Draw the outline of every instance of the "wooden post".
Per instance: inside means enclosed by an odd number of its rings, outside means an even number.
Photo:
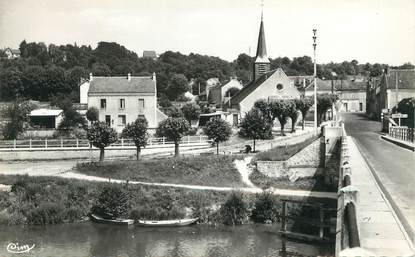
[[[49,147],[48,146],[47,142],[47,138],[45,138],[45,148]]]
[[[199,138],[199,142],[202,143],[202,135],[200,135]]]
[[[29,149],[33,148],[32,147],[32,139],[29,139]]]
[[[165,137],[162,137],[162,143],[164,146],[165,142]]]
[[[80,139],[76,138],[76,147],[79,148],[79,140]]]
[[[287,207],[286,209],[287,205],[286,207],[287,202],[286,201],[282,201],[282,221],[281,230],[284,232],[286,232],[286,213]]]
[[[187,139],[187,144],[190,144],[190,136],[188,134]]]
[[[320,214],[320,222],[319,237],[322,238],[324,237],[324,225],[323,227],[324,223],[323,225],[324,217],[324,211],[322,207],[320,206],[319,210]]]
[[[121,146],[123,149],[124,145],[124,138],[121,138]]]
[[[61,148],[63,148],[63,141],[62,137],[60,138],[61,142]]]
[[[16,149],[16,139],[14,139],[13,142],[13,148]]]

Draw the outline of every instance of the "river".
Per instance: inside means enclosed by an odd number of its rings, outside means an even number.
[[[177,228],[120,227],[103,224],[96,224],[87,222],[73,224],[51,225],[43,227],[37,226],[21,226],[0,227],[0,257],[15,256],[66,257],[81,257],[85,256],[108,257],[140,256],[147,257],[167,256],[192,257],[201,256],[212,257],[233,256],[237,257],[248,256],[262,257],[285,256],[285,252],[310,256],[323,255],[333,255],[334,250],[332,245],[318,245],[284,240],[276,233],[279,225],[246,225],[234,227],[222,226],[218,228],[205,225],[199,225]],[[23,249],[24,245],[35,246],[28,253],[16,254],[9,251],[12,247],[11,242]]]

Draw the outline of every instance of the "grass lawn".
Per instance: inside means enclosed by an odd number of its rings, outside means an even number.
[[[191,157],[169,158],[155,159],[136,161],[118,161],[99,163],[81,163],[76,166],[76,171],[84,174],[117,179],[121,179],[135,181],[165,183],[187,184],[194,185],[216,186],[239,187],[246,186],[242,181],[239,173],[235,167],[233,161],[237,158],[242,158],[234,156],[215,155],[211,156],[201,156]]]
[[[317,137],[312,137],[300,143],[285,146],[285,145],[275,147],[269,150],[262,152],[261,152],[256,155],[255,156],[255,160],[262,161],[283,161],[288,159],[309,145],[317,139]]]

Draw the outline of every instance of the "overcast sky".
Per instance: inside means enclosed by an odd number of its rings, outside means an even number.
[[[95,46],[100,41],[114,41],[141,55],[143,50],[155,50],[159,53],[169,50],[178,51],[187,54],[191,52],[216,56],[233,61],[241,52],[255,54],[261,11],[261,0],[78,0],[0,0],[0,47],[10,46],[16,48],[22,40],[59,44],[74,43]],[[304,55],[312,56],[312,28],[318,28],[318,47],[317,58],[318,62],[337,62],[355,59],[361,63],[376,62],[398,65],[407,62],[415,63],[415,0],[264,0],[264,21],[268,54],[271,58],[287,56],[291,58]]]

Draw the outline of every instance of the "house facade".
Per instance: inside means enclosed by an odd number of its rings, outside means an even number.
[[[134,122],[140,116],[146,118],[150,129],[155,129],[160,121],[168,117],[157,108],[156,75],[149,77],[134,77],[129,74],[125,77],[95,77],[90,74],[90,79],[81,84],[80,89],[80,97],[81,103],[87,99],[88,108],[93,107],[99,109],[99,121],[105,122],[118,132],[122,131],[126,124]]]
[[[226,83],[224,85],[220,85],[220,84],[214,87],[209,90],[209,100],[211,100],[213,104],[220,105],[226,102],[230,99],[229,95],[227,95],[229,90],[232,88],[236,88],[236,89],[240,90],[244,87],[243,86],[240,81],[239,81],[235,78],[230,78],[230,80]]]
[[[415,69],[394,69],[388,70],[386,69],[379,80],[375,80],[367,84],[367,109],[366,111],[369,117],[380,119],[382,109],[386,109],[390,112],[402,99],[406,98],[415,97]]]
[[[4,52],[7,57],[7,59],[15,59],[20,57],[21,53],[19,49],[15,49],[7,48],[4,51]]]

